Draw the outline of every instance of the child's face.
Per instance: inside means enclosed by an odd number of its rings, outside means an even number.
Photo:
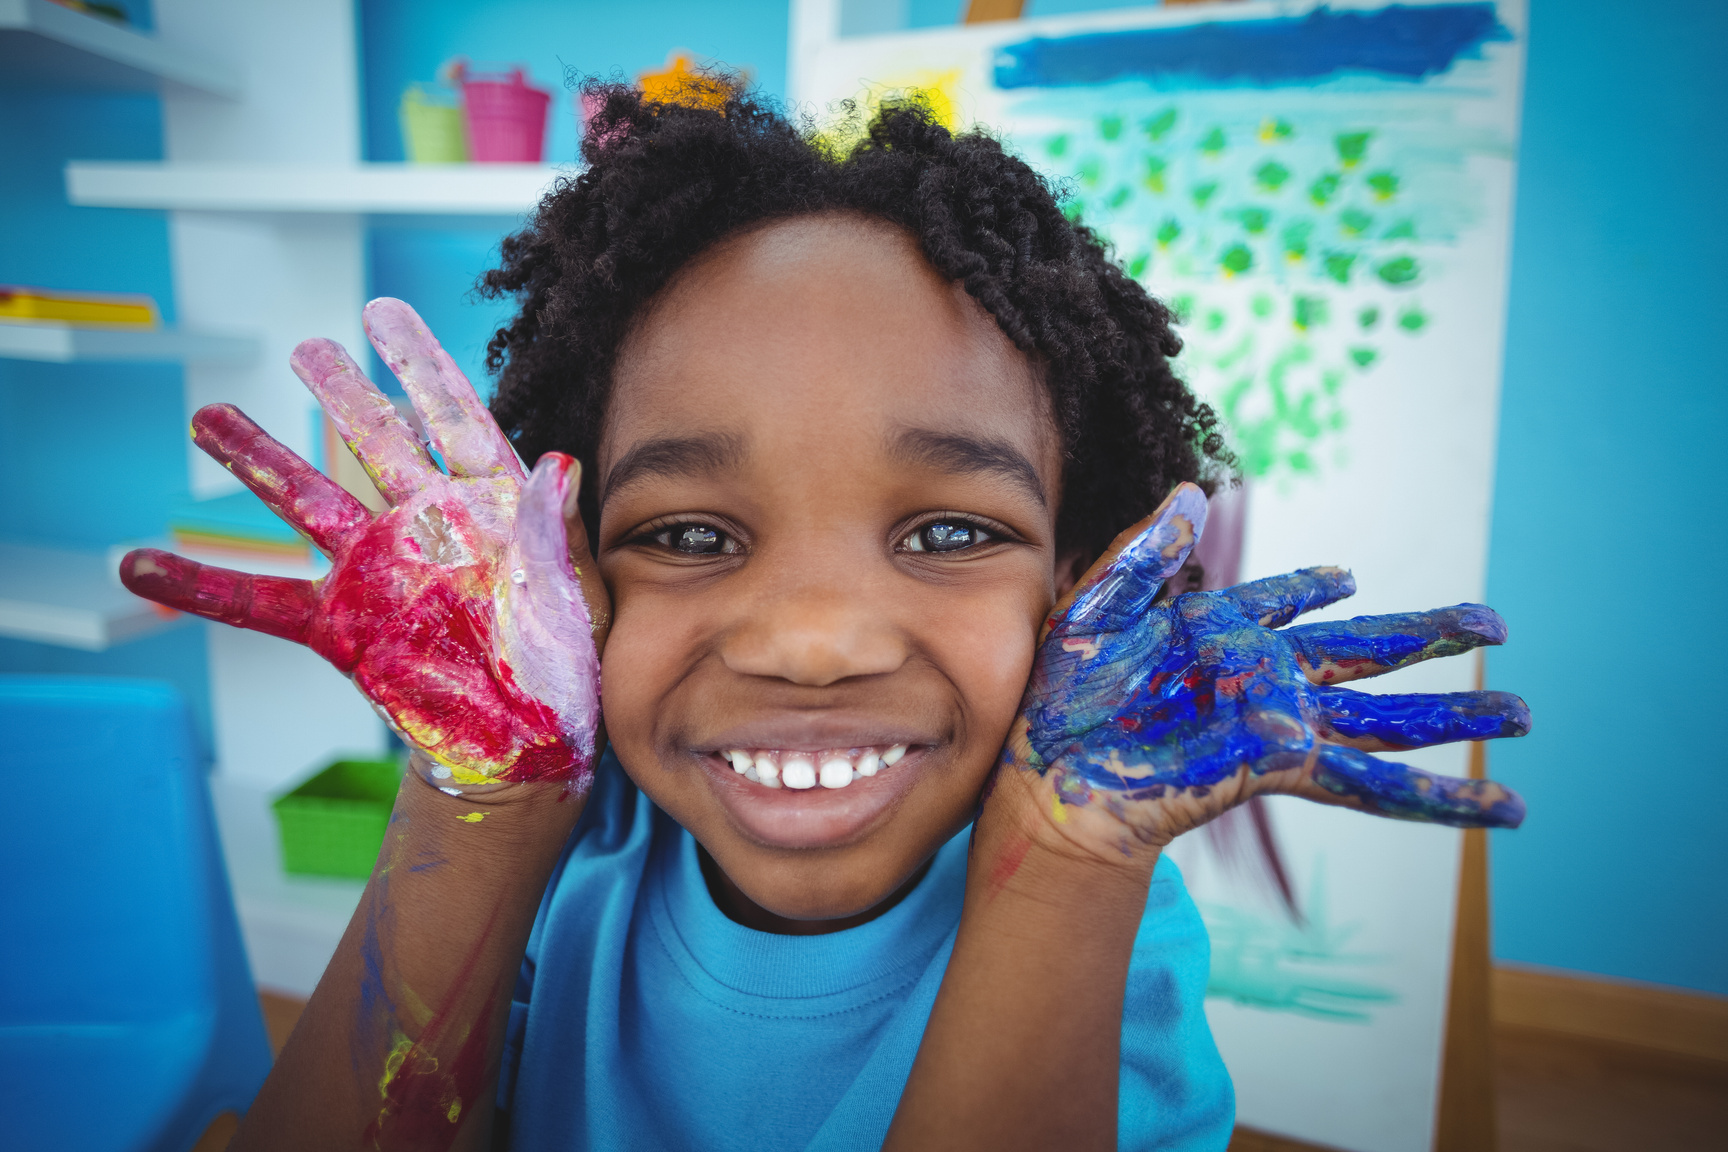
[[[1042,618],[1054,599],[1054,528],[1062,454],[1047,395],[1031,366],[977,303],[930,268],[909,236],[884,223],[839,215],[785,221],[727,241],[681,272],[642,318],[621,355],[597,463],[602,504],[598,555],[616,613],[602,668],[607,733],[638,786],[698,838],[741,892],[772,914],[801,921],[849,917],[879,904],[967,821],[1020,702]],[[737,749],[778,771],[778,788],[739,773],[727,755]],[[904,757],[868,777],[832,762],[871,770],[870,753],[904,745]]]

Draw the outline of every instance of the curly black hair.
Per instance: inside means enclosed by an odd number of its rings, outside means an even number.
[[[883,105],[866,123],[853,111],[854,140],[847,145],[726,84],[709,82],[706,101],[658,102],[625,85],[590,82],[583,87],[595,111],[582,146],[585,170],[556,184],[526,228],[503,241],[501,266],[483,275],[479,291],[490,298],[514,295],[520,311],[489,341],[487,367],[500,376],[491,411],[529,464],[550,449],[574,454],[591,477],[616,357],[636,315],[679,269],[718,240],[747,227],[806,214],[847,210],[880,218],[908,230],[938,273],[965,286],[1011,340],[1040,367],[1050,393],[1066,456],[1057,528],[1057,554],[1091,558],[1121,530],[1145,515],[1181,480],[1209,482],[1233,467],[1212,410],[1193,396],[1168,363],[1182,349],[1169,310],[1122,270],[1094,231],[1064,215],[1048,182],[984,131],[951,134],[917,98]],[[592,539],[598,531],[593,485],[584,485],[579,504]]]

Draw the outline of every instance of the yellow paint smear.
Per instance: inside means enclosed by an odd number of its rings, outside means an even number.
[[[471,812],[457,817],[464,822],[472,824],[478,823],[484,819],[485,813],[481,812]]]

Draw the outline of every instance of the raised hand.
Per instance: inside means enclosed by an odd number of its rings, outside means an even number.
[[[1493,610],[1479,605],[1281,628],[1299,615],[1354,594],[1354,580],[1342,569],[1318,568],[1155,603],[1161,584],[1179,569],[1204,526],[1206,497],[1192,485],[1182,485],[1147,522],[1123,534],[1051,616],[1004,763],[1040,774],[1052,822],[1069,838],[1106,855],[1158,846],[1257,793],[1282,792],[1391,817],[1461,826],[1517,826],[1525,815],[1523,801],[1499,784],[1439,776],[1367,754],[1449,742],[1522,735],[1529,730],[1529,712],[1520,698],[1500,691],[1376,696],[1336,685],[1505,640],[1505,625]]]
[[[579,519],[565,516],[579,482],[580,466],[569,456],[549,452],[529,475],[467,380],[408,305],[382,298],[368,305],[363,316],[370,340],[405,388],[449,474],[440,470],[410,427],[340,346],[328,340],[306,340],[290,358],[293,370],[312,391],[391,507],[375,518],[360,502],[229,405],[206,406],[193,417],[193,439],[333,560],[329,576],[317,581],[258,576],[206,566],[151,548],[128,553],[121,565],[121,580],[135,593],[174,608],[306,644],[346,674],[403,737],[430,760],[424,770],[440,786],[562,780],[580,788],[592,773],[600,716],[596,618],[606,618],[605,591],[590,561]]]

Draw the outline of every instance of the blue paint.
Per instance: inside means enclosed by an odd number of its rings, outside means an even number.
[[[1458,740],[1520,735],[1529,728],[1528,710],[1519,698],[1503,693],[1379,696],[1310,683],[1297,640],[1323,638],[1340,648],[1391,648],[1373,671],[1500,641],[1505,631],[1491,611],[1472,604],[1438,612],[1356,620],[1281,632],[1274,627],[1297,614],[1341,599],[1354,591],[1354,581],[1340,569],[1311,569],[1214,592],[1192,593],[1159,603],[1153,597],[1179,565],[1204,521],[1204,498],[1183,491],[1168,510],[1079,593],[1039,648],[1025,706],[1036,769],[1051,776],[1057,796],[1068,805],[1102,807],[1136,830],[1135,805],[1176,796],[1202,797],[1246,768],[1255,776],[1312,766],[1312,783],[1379,815],[1459,826],[1517,826],[1525,814],[1522,800],[1495,783],[1441,777],[1329,742],[1329,735],[1389,747],[1418,747]]]
[[[1305,669],[1325,682],[1340,681],[1387,672],[1426,659],[1456,655],[1481,646],[1503,644],[1508,633],[1500,615],[1483,605],[1463,604],[1430,612],[1397,614],[1291,627],[1286,633]]]
[[[1365,75],[1396,81],[1417,82],[1445,72],[1460,58],[1478,58],[1483,44],[1512,38],[1498,21],[1493,3],[1461,3],[1417,6],[1391,5],[1377,10],[1335,12],[1323,6],[1301,17],[1216,22],[1184,26],[1029,39],[1000,49],[993,76],[999,88],[1091,86],[1132,79],[1153,79],[1163,86],[1222,86],[1267,87],[1310,84],[1343,75]]]

